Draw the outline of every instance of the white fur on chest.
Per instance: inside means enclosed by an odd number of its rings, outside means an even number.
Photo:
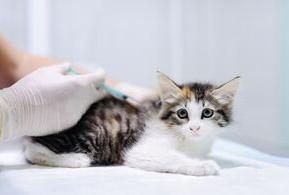
[[[206,161],[200,162],[198,159],[205,154],[209,147],[209,145],[200,147],[200,144],[204,143],[194,143],[184,141],[182,137],[175,132],[168,129],[160,123],[153,121],[151,121],[147,127],[148,127],[138,142],[130,149],[126,153],[124,157],[124,164],[131,167],[140,168],[146,170],[152,171],[173,173],[177,173],[200,176],[203,175],[214,175],[218,174],[219,169],[215,162],[211,161]]]
[[[130,150],[134,153],[139,152],[143,154],[146,153],[154,153],[172,151],[179,152],[184,154],[192,158],[202,158],[206,156],[209,152],[215,136],[213,136],[204,140],[197,141],[191,140],[186,139],[172,130],[168,130],[165,125],[156,121],[150,121],[144,134],[138,142]],[[127,151],[128,154],[131,151]]]
[[[214,137],[209,137],[211,138],[207,138],[204,140],[199,141],[185,140],[180,141],[177,145],[177,150],[187,155],[192,158],[203,158],[207,157],[210,152],[214,139]]]

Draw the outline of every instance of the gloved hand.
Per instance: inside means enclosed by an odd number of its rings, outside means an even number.
[[[10,87],[0,91],[0,141],[22,136],[38,136],[45,135],[57,132],[75,125],[80,118],[92,103],[104,97],[105,93],[104,92],[95,88],[103,83],[105,74],[102,69],[98,69],[96,72],[83,75],[64,75],[70,69],[70,64],[67,63],[63,64],[42,68],[28,75]]]

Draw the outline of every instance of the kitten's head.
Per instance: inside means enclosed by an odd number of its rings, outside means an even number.
[[[160,119],[166,124],[166,126],[186,138],[194,140],[201,140],[207,137],[211,136],[220,132],[220,128],[227,126],[231,121],[231,114],[233,102],[239,83],[240,77],[237,77],[226,83],[217,87],[210,84],[192,83],[182,85],[178,85],[164,74],[158,72],[158,78],[160,90],[160,96],[162,104],[159,114]]]

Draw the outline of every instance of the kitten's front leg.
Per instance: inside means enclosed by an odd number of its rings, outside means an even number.
[[[220,168],[215,162],[210,160],[206,161],[201,161],[192,159],[180,153],[173,151],[156,151],[148,153],[140,152],[134,151],[136,152],[129,152],[126,156],[125,165],[131,167],[138,168],[150,171],[160,172],[173,173],[189,175],[196,176],[201,176],[218,175]]]

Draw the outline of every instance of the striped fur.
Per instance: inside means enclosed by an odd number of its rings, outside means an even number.
[[[91,164],[94,165],[98,165],[121,164],[123,161],[123,157],[124,151],[136,142],[144,130],[145,126],[145,116],[144,111],[120,100],[113,97],[108,97],[98,102],[94,103],[75,126],[60,133],[41,137],[32,137],[32,141],[41,144],[45,146],[57,154],[74,152],[77,153],[84,153],[90,156],[93,160]]]

